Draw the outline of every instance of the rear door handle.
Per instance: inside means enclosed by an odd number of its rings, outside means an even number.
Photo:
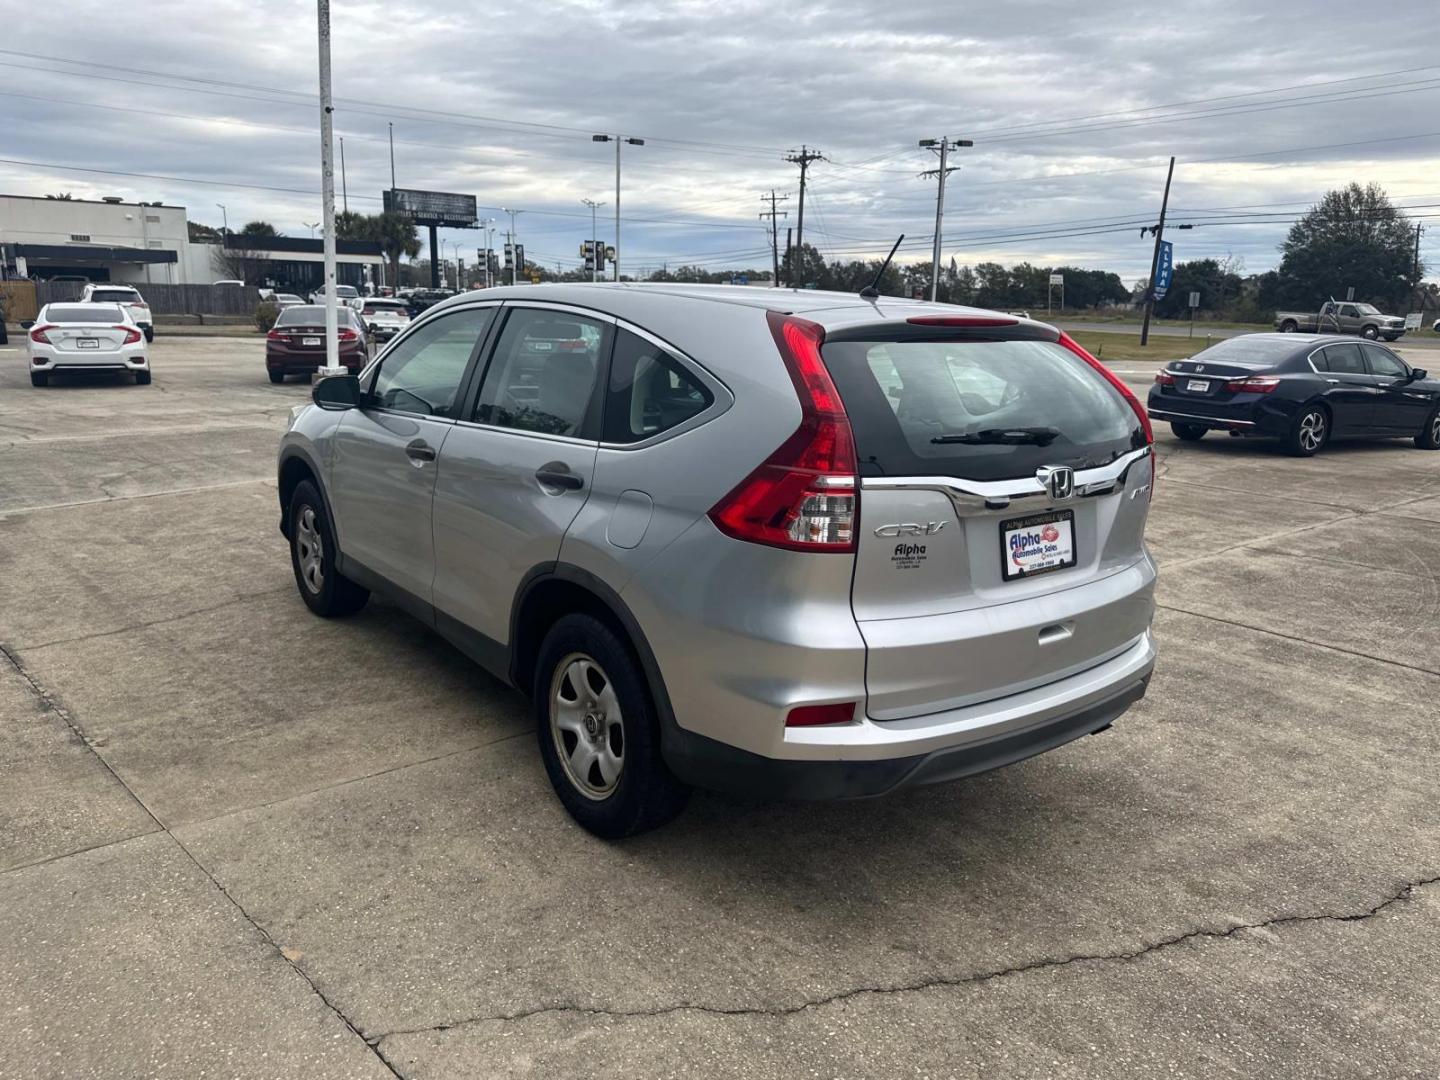
[[[544,486],[572,490],[580,490],[583,486],[584,482],[581,477],[569,471],[568,467],[563,462],[552,462],[540,467],[535,474],[538,481]]]
[[[416,439],[406,445],[405,450],[406,455],[413,461],[420,463],[436,460],[436,450],[422,439]]]

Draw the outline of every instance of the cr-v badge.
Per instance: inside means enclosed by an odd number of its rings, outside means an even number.
[[[874,529],[874,535],[882,537],[915,536],[932,535],[942,530],[947,522],[942,521],[923,523],[899,523],[882,525]]]

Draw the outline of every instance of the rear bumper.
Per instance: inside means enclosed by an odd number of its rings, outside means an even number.
[[[1244,434],[1282,436],[1290,430],[1297,403],[1267,395],[1246,395],[1250,400],[1219,402],[1198,398],[1188,399],[1177,395],[1165,396],[1152,393],[1147,404],[1147,413],[1154,420],[1200,425],[1208,429],[1235,431]]]
[[[148,370],[149,364],[146,355],[120,351],[98,351],[92,352],[48,355],[42,354],[30,356],[30,371],[46,372],[70,370]]]
[[[325,366],[326,359],[324,352],[297,354],[278,354],[266,353],[266,366],[268,370],[294,374],[314,373]],[[365,365],[367,358],[365,354],[353,352],[340,353],[339,362],[353,373],[359,372]]]
[[[829,729],[807,729],[852,739],[857,728],[865,728],[871,754],[882,740],[896,756],[797,760],[765,757],[667,723],[662,746],[667,764],[678,777],[691,785],[769,798],[831,799],[879,796],[906,787],[947,781],[1012,764],[1105,728],[1145,694],[1157,654],[1149,631],[1124,653],[1092,669],[1034,690],[975,706],[898,723],[861,722]]]

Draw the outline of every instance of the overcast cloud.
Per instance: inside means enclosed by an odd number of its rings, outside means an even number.
[[[613,148],[591,142],[590,131],[644,136],[645,147],[625,147],[623,269],[701,261],[717,266],[768,266],[760,193],[791,194],[783,227],[795,224],[797,171],[782,156],[803,143],[820,149],[806,208],[806,237],[828,257],[874,257],[901,231],[916,241],[907,258],[929,258],[935,183],[915,176],[934,162],[915,140],[945,134],[974,138],[949,186],[945,258],[1082,264],[1137,277],[1148,271],[1150,243],[1124,222],[1154,220],[1169,154],[1178,159],[1171,202],[1176,225],[1239,204],[1297,213],[1332,185],[1377,180],[1402,204],[1440,203],[1440,59],[1434,50],[1435,4],[1218,0],[1187,4],[959,4],[937,0],[792,2],[611,0],[365,3],[333,0],[336,130],[344,136],[350,208],[374,212],[389,181],[387,122],[394,121],[398,185],[473,193],[499,219],[501,206],[523,209],[518,231],[531,259],[573,265],[590,225],[581,198],[603,200],[601,235],[613,235]],[[307,0],[0,1],[1,156],[47,166],[0,165],[0,192],[156,199],[188,206],[191,219],[219,226],[223,202],[232,228],[259,217],[296,236],[320,218],[316,104],[315,6]],[[1177,259],[1234,255],[1252,272],[1272,267],[1287,223],[1211,225],[1173,234]],[[58,170],[58,165],[214,181],[208,185]],[[1433,275],[1440,266],[1440,227],[1423,244]],[[1127,111],[1221,97],[1214,103],[1136,115]],[[1068,237],[1021,235],[1086,227],[1118,230]],[[444,231],[473,255],[478,233]],[[164,73],[241,85],[172,82]]]

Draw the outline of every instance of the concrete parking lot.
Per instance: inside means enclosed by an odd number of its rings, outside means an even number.
[[[150,388],[95,377],[32,390],[19,348],[0,352],[0,1078],[727,1077],[1433,1077],[1440,1074],[1440,581],[1440,457],[1402,442],[1334,447],[1314,460],[1287,459],[1265,445],[1215,437],[1183,447],[1162,430],[1159,493],[1148,534],[1160,564],[1159,667],[1146,700],[1107,732],[997,773],[870,803],[772,806],[701,794],[669,828],[622,844],[603,844],[574,827],[548,789],[523,703],[410,618],[377,601],[351,621],[321,622],[298,600],[278,523],[272,458],[285,415],[309,387],[267,384],[260,340],[159,337]]]

